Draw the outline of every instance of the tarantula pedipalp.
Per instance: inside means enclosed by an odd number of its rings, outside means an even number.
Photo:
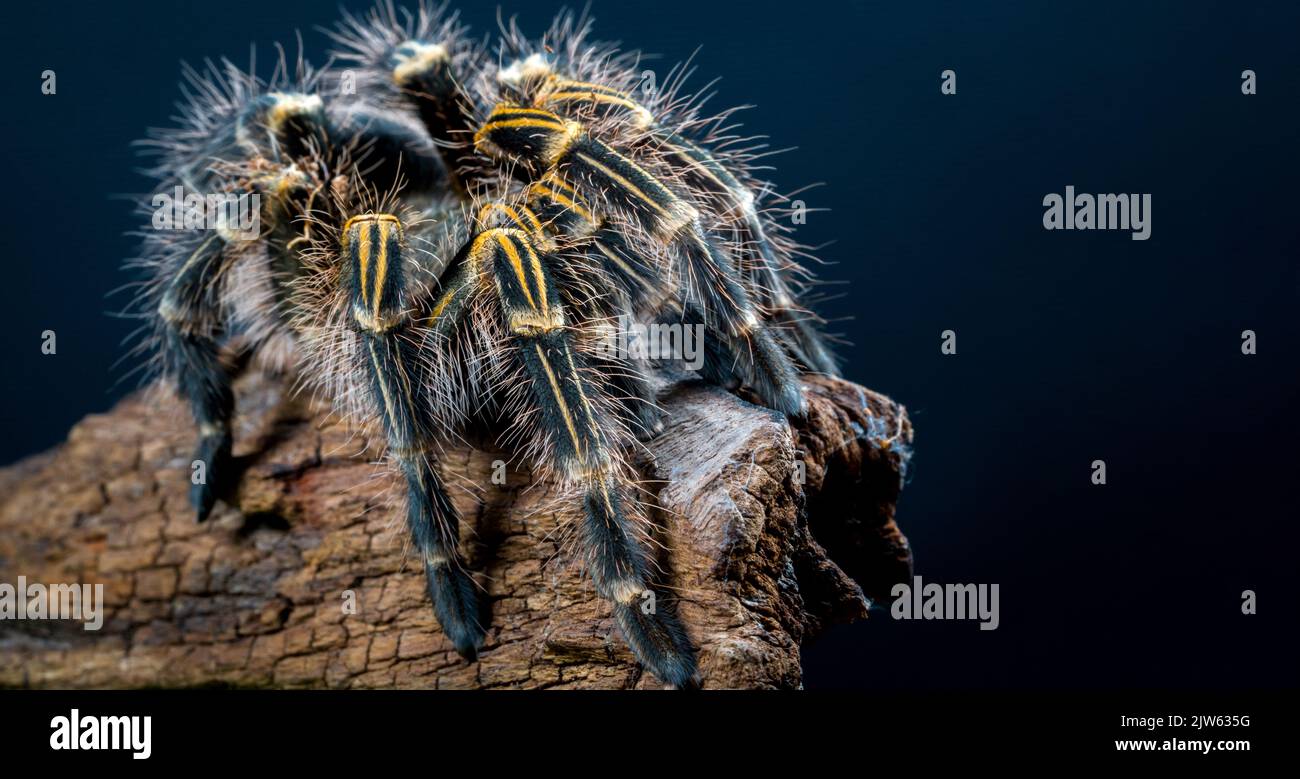
[[[437,620],[461,655],[473,659],[486,640],[476,587],[457,554],[458,518],[435,465],[439,445],[484,416],[507,423],[504,439],[571,488],[577,505],[573,538],[598,593],[610,601],[621,632],[641,662],[668,685],[698,683],[694,651],[670,604],[642,607],[654,584],[638,476],[625,455],[658,425],[648,360],[598,348],[610,322],[676,321],[705,329],[702,376],[792,416],[803,412],[799,372],[836,370],[810,316],[795,300],[804,282],[791,245],[757,203],[759,191],[743,153],[725,154],[687,136],[703,125],[691,100],[677,95],[681,75],[643,103],[633,99],[631,56],[588,41],[588,22],[565,13],[541,41],[529,41],[512,24],[503,33],[504,68],[469,41],[455,18],[426,7],[407,15],[384,3],[365,18],[347,17],[333,34],[344,70],[278,72],[268,85],[237,71],[189,76],[193,91],[182,129],[158,133],[160,181],[194,190],[259,194],[263,229],[249,242],[220,229],[213,233],[147,233],[144,257],[150,278],[139,301],[162,369],[189,399],[199,430],[198,459],[209,476],[190,491],[199,520],[206,519],[230,474],[232,392],[222,344],[234,337],[286,367],[354,420],[383,429],[389,458],[405,478],[410,537],[423,562]],[[347,80],[356,95],[333,95],[323,85]]]

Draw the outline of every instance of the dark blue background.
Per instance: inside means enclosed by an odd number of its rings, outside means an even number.
[[[599,34],[663,55],[663,69],[701,46],[699,84],[721,75],[719,105],[752,102],[746,128],[798,149],[777,158],[782,188],[826,182],[803,198],[815,212],[799,236],[837,264],[823,276],[850,283],[823,309],[854,344],[843,349],[848,376],[906,403],[917,428],[916,455],[899,514],[927,582],[999,582],[1003,626],[981,633],[974,623],[894,622],[881,610],[867,623],[840,628],[806,650],[808,687],[1239,687],[1296,683],[1297,509],[1297,119],[1299,15],[1293,4],[1163,4],[923,3],[861,4],[596,0]],[[4,58],[0,337],[3,341],[1,464],[52,445],[85,413],[108,408],[128,387],[111,387],[127,323],[109,318],[104,293],[125,281],[118,264],[132,252],[130,203],[112,196],[145,191],[129,142],[171,115],[180,62],[227,56],[245,63],[250,42],[269,66],[270,44],[303,29],[311,55],[324,48],[315,27],[335,20],[331,3],[293,2],[156,3],[127,6],[23,3],[7,11]],[[1120,232],[1046,232],[1041,225],[1043,196],[1071,184],[1082,192],[1151,192],[1152,237],[1141,243]],[[537,0],[512,7],[528,31],[541,32],[556,6]],[[463,13],[479,32],[494,30],[495,5],[466,3]],[[959,355],[940,355],[940,331],[957,330]],[[1107,460],[1110,484],[1092,487],[1089,464]],[[1240,615],[1240,592],[1258,592],[1260,614]],[[1240,354],[1240,331],[1258,332],[1259,355]],[[941,96],[939,73],[957,70],[958,95]],[[58,331],[58,355],[40,355],[40,332]],[[1259,95],[1241,95],[1240,72],[1258,72]],[[57,70],[58,95],[40,94],[40,72]]]

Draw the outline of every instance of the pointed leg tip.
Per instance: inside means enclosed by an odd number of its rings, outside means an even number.
[[[204,523],[210,516],[217,502],[218,491],[226,482],[228,472],[231,466],[231,439],[228,432],[201,437],[194,456],[196,462],[206,463],[206,480],[192,484],[190,490],[190,502],[195,511],[196,523]]]
[[[682,647],[658,657],[649,669],[654,675],[663,682],[666,689],[683,690],[700,689],[702,681],[693,652]]]
[[[645,614],[636,606],[614,602],[614,611],[623,636],[646,670],[663,683],[666,689],[697,689],[701,683],[695,653],[674,613],[670,611],[660,611],[652,615]]]
[[[486,641],[487,636],[485,630],[478,621],[475,620],[461,626],[455,637],[455,643],[459,654],[467,661],[472,662],[478,659],[480,652]]]
[[[702,688],[702,680],[697,670],[692,669],[684,674],[678,674],[678,678],[674,681],[665,680],[665,688],[672,690],[698,690]]]
[[[800,390],[783,393],[773,406],[790,419],[797,422],[805,421],[808,413],[808,406],[807,401]]]
[[[194,510],[196,524],[202,524],[208,520],[215,506],[216,499],[211,489],[207,489],[207,485],[196,485],[191,491],[191,504]]]
[[[445,565],[431,566],[426,560],[426,571],[429,594],[433,604],[435,617],[457,652],[466,662],[475,662],[486,639],[486,631],[479,619],[480,607],[473,581],[469,575],[459,568]]]
[[[478,661],[481,650],[486,640],[486,633],[476,624],[471,625],[463,625],[454,629],[448,634],[451,639],[457,653],[466,663],[473,663]]]

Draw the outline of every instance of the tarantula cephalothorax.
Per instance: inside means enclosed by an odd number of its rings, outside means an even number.
[[[573,540],[599,594],[610,601],[621,632],[642,663],[668,685],[698,683],[693,649],[671,607],[642,608],[653,585],[638,477],[625,455],[659,424],[648,376],[659,364],[599,347],[611,322],[677,322],[705,328],[702,376],[791,416],[802,413],[800,372],[835,372],[834,362],[796,298],[809,280],[792,258],[798,249],[758,201],[765,190],[753,176],[755,149],[727,150],[725,115],[703,118],[696,99],[681,95],[682,67],[640,102],[635,55],[589,41],[587,20],[564,13],[541,41],[530,41],[512,24],[504,25],[499,55],[468,39],[455,17],[425,6],[406,14],[385,3],[363,18],[348,16],[333,32],[337,64],[317,72],[300,62],[292,75],[283,60],[268,83],[229,66],[190,72],[181,128],[154,132],[160,184],[196,192],[257,194],[260,225],[251,240],[242,240],[223,224],[213,231],[147,231],[141,261],[149,276],[137,301],[153,335],[143,343],[192,405],[206,477],[190,493],[201,522],[230,478],[233,395],[226,353],[234,341],[272,367],[288,370],[355,422],[383,429],[389,458],[406,478],[410,536],[424,566],[437,620],[462,656],[474,658],[486,639],[475,585],[457,555],[458,518],[434,463],[439,446],[474,421],[501,421],[516,455],[553,470],[575,497]]]

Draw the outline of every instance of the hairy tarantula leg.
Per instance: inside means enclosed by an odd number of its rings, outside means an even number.
[[[204,464],[203,479],[193,479],[189,496],[199,522],[206,521],[230,475],[232,442],[230,422],[235,401],[228,367],[222,360],[220,339],[225,330],[219,298],[219,281],[228,245],[274,234],[283,242],[291,216],[290,200],[307,192],[311,180],[292,165],[286,167],[263,161],[260,165],[251,166],[240,183],[261,199],[260,216],[266,217],[273,229],[248,235],[240,230],[248,225],[232,225],[220,219],[214,229],[197,238],[192,253],[181,262],[163,290],[156,313],[161,323],[164,374],[176,380],[180,391],[189,401],[200,433],[195,460]],[[206,175],[200,180],[220,187],[220,178]],[[185,186],[197,192],[197,187],[184,178]]]
[[[475,162],[475,152],[471,142],[474,130],[470,109],[471,101],[452,69],[452,55],[445,45],[435,42],[408,40],[395,47],[389,56],[388,63],[392,68],[392,79],[417,111],[430,136],[434,141],[450,174],[454,185],[462,195],[468,194]]]
[[[476,134],[476,146],[495,156],[521,160],[558,174],[593,201],[602,200],[632,219],[676,254],[694,301],[730,342],[729,349],[740,360],[741,373],[766,405],[790,416],[803,415],[804,403],[794,366],[764,325],[728,257],[724,256],[702,226],[699,211],[626,156],[586,133],[576,122],[567,122],[551,112],[499,104]]]
[[[619,279],[619,283],[605,285],[598,275],[592,279],[589,266],[558,261],[558,256],[553,254],[558,247],[548,230],[576,237],[587,236],[592,230],[587,211],[572,198],[551,188],[550,182],[539,181],[529,187],[529,205],[511,206],[500,203],[489,203],[479,210],[479,222],[485,227],[499,226],[516,227],[527,232],[539,250],[550,255],[562,286],[575,289],[584,282],[597,284],[602,294],[588,295],[581,301],[582,321],[601,320],[611,321],[621,314],[620,326],[626,324],[631,318],[628,311],[617,310],[623,296],[628,296],[628,309],[639,310],[654,271],[633,257],[618,262],[634,276],[639,273],[640,285],[632,284],[632,277],[622,278],[603,255],[595,257],[610,279]],[[651,438],[663,429],[654,393],[643,373],[632,363],[636,361],[618,353],[616,349],[605,349],[600,367],[638,437],[644,440]],[[587,249],[587,253],[594,252],[599,232]],[[617,240],[617,234],[610,231],[610,237]],[[566,186],[554,181],[554,186]]]
[[[703,346],[703,360],[697,372],[709,383],[734,392],[742,386],[744,379],[737,372],[740,361],[729,349],[724,338],[714,337],[718,335],[716,327],[711,327],[704,317],[694,305],[676,300],[671,300],[666,302],[658,313],[656,321],[687,326],[704,326],[711,337],[704,339]]]
[[[449,174],[436,152],[414,124],[405,124],[369,107],[356,106],[330,117],[326,129],[334,147],[347,149],[352,163],[363,179],[381,192],[393,189],[400,181],[410,192],[432,192],[444,186]]]
[[[588,476],[583,504],[584,520],[581,530],[584,545],[589,549],[588,566],[599,593],[611,601],[615,618],[625,639],[639,660],[660,680],[673,688],[697,688],[700,683],[694,652],[683,626],[668,603],[658,603],[655,594],[647,585],[648,575],[629,566],[644,553],[631,547],[639,546],[626,515],[625,507],[635,503],[635,489],[629,478],[597,473]]]
[[[472,661],[485,640],[474,582],[465,570],[457,552],[458,516],[431,461],[431,421],[425,418],[431,405],[421,394],[422,383],[415,374],[417,346],[410,332],[409,312],[403,306],[406,282],[402,253],[402,225],[396,217],[385,214],[366,214],[350,218],[342,230],[340,250],[350,272],[346,275],[353,317],[362,341],[362,358],[371,381],[372,395],[388,439],[388,451],[403,472],[408,486],[408,524],[412,539],[423,560],[429,592],[439,624],[462,656]]]
[[[568,304],[577,321],[593,323],[599,342],[588,354],[591,369],[603,377],[612,397],[619,402],[619,415],[640,440],[648,440],[659,434],[664,428],[655,392],[648,378],[653,371],[651,363],[661,355],[644,352],[646,342],[641,342],[635,328],[643,322],[635,312],[642,310],[632,303],[627,289],[614,282],[607,269],[597,270],[589,254],[571,258],[555,258],[554,271],[561,287],[575,290],[595,282],[595,293],[571,297]]]
[[[454,330],[458,326],[467,310],[467,302],[478,287],[479,279],[479,269],[470,261],[469,254],[470,243],[458,252],[450,264],[457,269],[450,280],[445,284],[439,297],[425,316],[424,325],[432,330],[435,337],[444,340],[452,337]]]
[[[738,361],[722,341],[732,342],[725,334],[712,327],[696,306],[689,302],[684,304],[665,292],[665,282],[650,265],[636,255],[619,232],[605,226],[592,237],[592,246],[606,262],[606,272],[619,279],[626,289],[631,289],[635,305],[644,310],[669,314],[663,321],[675,319],[677,324],[690,326],[699,325],[710,329],[710,336],[724,336],[704,339],[704,354],[698,372],[710,383],[732,390],[739,388],[742,379],[735,372]]]
[[[647,600],[653,605],[646,554],[641,538],[645,525],[629,516],[628,508],[637,506],[626,466],[611,455],[612,424],[601,418],[596,393],[604,390],[584,371],[584,362],[567,327],[559,291],[525,225],[491,228],[477,235],[471,250],[480,266],[492,269],[504,317],[532,386],[542,428],[547,435],[556,467],[582,490],[582,515],[579,537],[597,593],[611,602],[623,635],[640,661],[665,683],[677,687],[697,685],[694,651],[674,613],[665,607],[643,609]]]
[[[803,416],[805,404],[795,368],[772,335],[772,330],[761,321],[735,271],[713,243],[698,235],[688,235],[681,257],[688,277],[695,279],[691,287],[694,297],[688,304],[698,303],[706,323],[722,338],[725,349],[734,359],[734,367],[765,404],[789,416]]]
[[[430,191],[447,178],[442,164],[415,125],[406,125],[362,103],[331,110],[317,94],[270,92],[252,101],[240,117],[237,132],[240,144],[249,156],[274,160],[297,159],[318,155],[345,153],[364,181],[381,192],[390,190],[401,180],[414,191]]]
[[[648,441],[664,431],[664,424],[654,391],[646,377],[649,371],[643,362],[629,358],[610,357],[594,365],[604,376],[638,440]]]
[[[530,204],[543,222],[559,232],[579,238],[588,238],[592,254],[610,278],[616,279],[618,289],[628,296],[631,307],[637,311],[657,311],[666,307],[672,307],[681,322],[704,324],[703,318],[690,306],[686,306],[694,318],[683,315],[683,309],[656,268],[632,250],[618,230],[612,227],[597,225],[595,216],[575,190],[552,170],[530,185],[528,191]],[[725,353],[714,340],[706,343],[706,361],[700,372],[711,382],[734,389],[740,381],[721,366],[735,362],[716,359]]]
[[[232,442],[230,425],[234,402],[230,378],[221,360],[219,343],[215,337],[216,302],[211,287],[221,265],[225,243],[219,233],[211,232],[202,238],[163,292],[158,309],[163,328],[162,353],[165,374],[175,379],[180,393],[189,401],[199,434],[194,460],[203,464],[202,479],[191,479],[190,500],[200,523],[209,517],[230,466]]]
[[[821,336],[808,322],[813,314],[797,306],[780,271],[781,264],[770,241],[766,237],[753,194],[706,150],[663,128],[656,128],[655,135],[662,153],[681,162],[686,176],[698,190],[710,193],[729,213],[738,213],[747,237],[746,245],[755,256],[760,283],[756,285],[766,310],[780,326],[777,331],[795,356],[807,369],[833,376],[838,375],[838,368]]]
[[[596,226],[594,216],[577,193],[551,170],[528,188],[529,201],[544,223],[563,233],[578,237],[589,237],[590,253],[602,266],[606,274],[617,281],[616,288],[628,296],[629,307],[634,311],[656,312],[670,307],[680,324],[707,325],[695,307],[688,304],[684,309],[654,266],[632,250],[620,232],[611,226]],[[737,361],[715,337],[704,342],[704,358],[698,372],[710,383],[733,390],[742,383],[733,371]],[[662,428],[651,390],[645,381],[636,381],[626,389],[635,407],[630,410],[639,417],[644,430],[655,433]]]
[[[571,80],[552,73],[541,79],[542,86],[534,101],[534,106],[575,115],[618,115],[649,134],[656,154],[676,163],[696,191],[707,193],[720,207],[722,212],[737,221],[746,237],[746,248],[755,256],[757,274],[761,280],[756,286],[763,306],[779,324],[778,333],[797,359],[810,370],[837,376],[838,369],[820,334],[809,324],[811,313],[797,306],[781,273],[782,265],[771,242],[766,236],[753,193],[710,152],[656,121],[653,113],[626,93],[607,86]],[[533,69],[549,66],[539,61],[532,64]]]
[[[522,209],[532,215],[531,220],[543,224],[555,232],[577,238],[590,237],[585,253],[603,269],[606,278],[614,283],[604,285],[606,294],[601,297],[613,303],[598,311],[592,310],[585,318],[610,320],[619,315],[618,328],[631,322],[633,313],[656,307],[663,296],[662,281],[651,266],[628,250],[617,232],[609,228],[595,229],[591,215],[571,188],[553,176],[533,183],[528,188],[529,207]],[[635,358],[609,350],[603,370],[640,440],[648,440],[662,431],[661,412],[653,390]],[[593,295],[588,306],[599,309],[600,305]],[[573,273],[586,275],[587,268],[579,268]]]
[[[772,336],[774,331],[763,323],[730,258],[723,254],[699,224],[693,209],[636,164],[598,141],[592,143],[593,150],[605,158],[603,165],[595,155],[581,155],[574,174],[588,176],[595,186],[625,185],[629,205],[640,208],[658,201],[658,207],[644,217],[673,243],[684,269],[690,295],[684,307],[685,320],[705,323],[723,342],[713,356],[730,355],[731,366],[711,367],[707,373],[711,379],[739,370],[745,383],[753,387],[766,404],[789,415],[802,414],[803,404],[795,370]],[[610,230],[603,237],[606,244],[611,243]]]

